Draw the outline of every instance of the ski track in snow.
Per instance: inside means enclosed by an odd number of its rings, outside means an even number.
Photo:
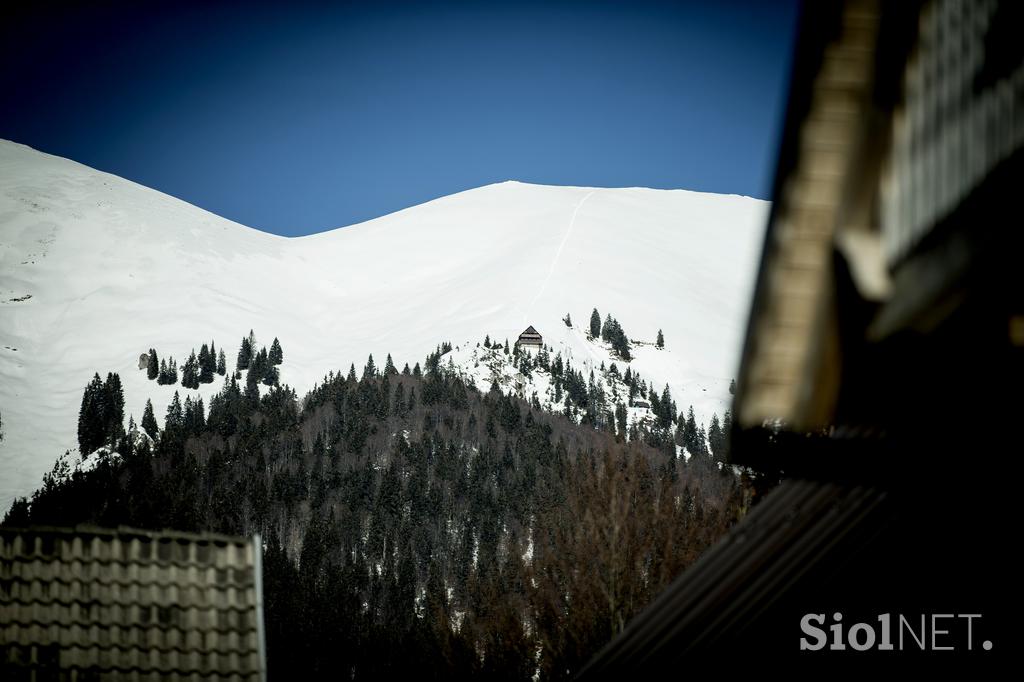
[[[576,205],[566,230],[553,258],[546,276],[538,291],[527,308],[523,316],[523,325],[525,326],[528,322],[530,314],[535,304],[545,292],[549,282],[554,273],[565,246],[572,232],[580,209],[583,205],[597,190],[590,190]]]

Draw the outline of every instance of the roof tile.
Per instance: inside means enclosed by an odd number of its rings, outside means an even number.
[[[81,527],[77,528],[0,529],[0,679],[55,675],[72,679],[219,679],[260,680],[264,678],[260,586],[256,573],[258,540],[206,534],[160,533],[123,528],[115,530]]]

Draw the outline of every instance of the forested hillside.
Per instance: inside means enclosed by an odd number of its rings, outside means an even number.
[[[149,409],[143,427],[86,429],[88,437],[107,444],[91,469],[71,471],[62,460],[30,500],[18,500],[3,521],[8,525],[84,523],[262,535],[265,543],[264,585],[270,677],[280,680],[319,677],[368,679],[393,674],[440,678],[562,679],[570,676],[743,513],[748,505],[747,486],[702,451],[684,462],[671,438],[633,438],[532,407],[527,401],[492,390],[485,393],[445,370],[436,353],[424,362],[425,372],[367,363],[359,379],[355,370],[329,374],[300,400],[291,388],[228,376],[208,406],[175,396],[159,429]],[[121,386],[114,373],[103,383],[97,375],[84,400],[98,415],[116,411]]]

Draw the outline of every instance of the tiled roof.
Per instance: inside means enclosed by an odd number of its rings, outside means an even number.
[[[73,529],[43,528],[21,529],[0,528],[0,679],[144,679],[261,680],[265,678],[259,540],[216,535],[80,527]]]

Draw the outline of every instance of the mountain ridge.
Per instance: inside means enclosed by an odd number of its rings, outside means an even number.
[[[658,387],[667,382],[681,407],[692,403],[703,421],[726,406],[768,204],[755,199],[676,190],[563,187],[510,181],[471,189],[357,224],[297,238],[280,237],[230,221],[157,190],[14,143],[0,143],[0,411],[6,436],[0,443],[0,504],[31,491],[59,455],[75,446],[75,423],[82,390],[94,373],[118,372],[124,382],[127,414],[139,419],[146,399],[151,397],[159,419],[178,386],[158,386],[137,369],[138,356],[152,348],[182,364],[192,349],[212,340],[227,353],[230,368],[242,336],[255,328],[261,346],[278,336],[286,352],[281,379],[303,393],[327,372],[391,353],[397,365],[418,363],[444,339],[462,345],[490,337],[511,340],[532,323],[552,346],[578,358],[590,353],[560,320],[568,313],[583,326],[593,307],[620,320],[629,337],[653,339],[659,328],[665,330],[666,350],[638,347],[633,369]],[[190,393],[207,398],[221,387],[217,381]]]

